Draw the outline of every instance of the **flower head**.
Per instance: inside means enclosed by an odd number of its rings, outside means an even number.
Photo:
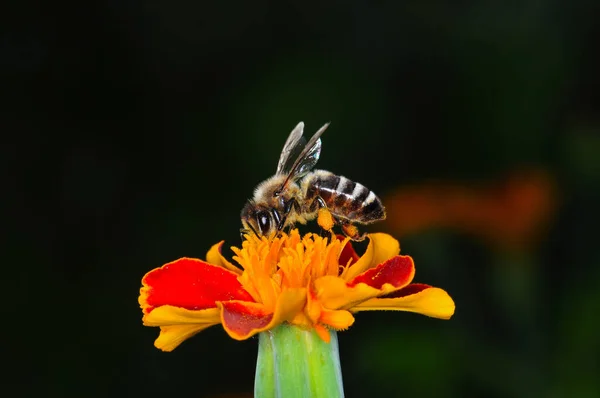
[[[329,329],[344,330],[354,323],[353,313],[369,310],[397,310],[414,312],[437,318],[448,319],[454,314],[454,303],[446,291],[423,284],[411,284],[415,271],[412,257],[399,255],[400,248],[397,241],[389,235],[378,233],[369,235],[370,241],[364,255],[358,256],[348,239],[322,237],[311,233],[301,236],[296,229],[289,233],[270,239],[247,235],[240,248],[232,247],[233,259],[241,268],[226,259],[221,252],[223,242],[214,245],[207,254],[206,261],[189,258],[182,258],[147,273],[142,280],[139,301],[143,311],[143,321],[146,326],[158,326],[162,329],[155,345],[162,350],[171,351],[185,340],[206,328],[220,323],[231,338],[242,340],[285,323],[308,329],[314,329],[324,341],[330,341]]]

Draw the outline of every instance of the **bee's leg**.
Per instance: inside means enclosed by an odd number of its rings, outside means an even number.
[[[251,224],[247,224],[250,229],[250,230],[243,228],[240,229],[240,234],[242,241],[245,240],[245,235],[252,233],[257,236],[260,236],[252,226]]]
[[[298,213],[301,213],[302,210],[300,204],[296,199],[293,198],[289,200],[292,201],[293,201],[293,206],[294,210]]]
[[[282,231],[286,223],[287,218],[293,207],[298,213],[300,210],[300,206],[298,202],[295,198],[292,198],[286,202],[284,206],[284,209],[283,214],[279,221],[277,228],[278,231]]]
[[[363,233],[361,234],[356,226],[348,222],[341,222],[341,226],[342,230],[347,237],[350,237],[351,240],[356,241],[362,241],[366,238],[367,234]]]
[[[317,223],[321,229],[321,232],[326,232],[331,236],[331,240],[335,238],[335,234],[333,231],[333,226],[337,223],[337,219],[329,210],[324,200],[320,196],[316,196],[311,206],[313,210],[317,210],[318,213],[317,218]],[[323,233],[320,233],[320,236],[323,236]]]
[[[326,204],[322,197],[321,197],[317,195],[314,200],[317,204],[318,204],[319,208],[327,208]]]

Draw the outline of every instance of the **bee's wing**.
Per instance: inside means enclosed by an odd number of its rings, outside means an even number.
[[[330,124],[326,123],[316,132],[308,142],[289,170],[289,173],[286,179],[277,192],[282,192],[288,182],[296,180],[300,178],[310,171],[316,164],[319,158],[321,149],[321,142],[320,137]]]
[[[276,174],[284,174],[290,170],[293,165],[291,162],[295,159],[292,155],[297,155],[301,150],[306,142],[302,135],[303,135],[304,123],[300,121],[295,128],[291,132],[285,143],[280,156],[277,168]]]

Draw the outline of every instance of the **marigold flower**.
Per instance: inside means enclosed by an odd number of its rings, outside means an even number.
[[[241,268],[226,259],[221,252],[223,242],[214,245],[207,253],[206,261],[190,258],[182,258],[150,271],[143,277],[139,300],[143,313],[143,325],[160,327],[160,334],[154,345],[163,351],[171,351],[188,338],[209,327],[220,323],[229,336],[237,340],[243,340],[284,323],[315,331],[324,342],[329,342],[331,330],[345,330],[354,323],[353,313],[371,310],[394,310],[414,312],[437,318],[448,319],[454,314],[455,304],[444,290],[423,284],[410,284],[416,271],[411,256],[399,255],[399,242],[387,234],[377,233],[369,235],[370,242],[364,254],[359,257],[347,238],[332,239],[309,233],[302,237],[296,229],[273,239],[246,236],[241,248],[232,247],[233,259]]]

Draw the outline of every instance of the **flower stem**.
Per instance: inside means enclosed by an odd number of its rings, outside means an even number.
[[[313,329],[305,330],[292,325],[282,324],[276,328],[259,334],[259,347],[255,380],[255,386],[254,397],[259,398],[343,398],[344,396],[338,346],[336,331],[330,330],[331,339],[329,343],[324,342]]]

